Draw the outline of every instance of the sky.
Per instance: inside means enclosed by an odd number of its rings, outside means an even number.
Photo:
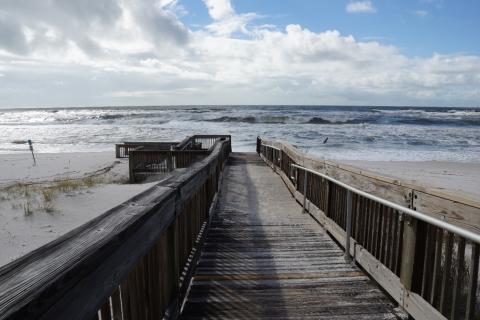
[[[95,106],[242,104],[442,106],[453,107],[480,107],[480,0],[361,0],[161,0],[0,0],[0,108],[29,107],[72,107]]]

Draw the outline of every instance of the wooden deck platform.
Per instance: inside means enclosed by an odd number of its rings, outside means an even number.
[[[212,223],[202,250],[199,263],[196,269],[182,313],[182,319],[214,318],[257,319],[396,319],[399,314],[388,297],[356,266],[345,262],[343,252],[318,223],[302,211],[282,181],[255,153],[232,153],[224,175],[224,183]]]

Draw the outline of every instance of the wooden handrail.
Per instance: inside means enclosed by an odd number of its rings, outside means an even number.
[[[181,150],[185,150],[191,148],[192,145],[197,141],[203,139],[212,140],[211,145],[213,145],[216,140],[231,140],[231,136],[229,135],[192,135],[194,136],[187,137],[176,146],[176,149]]]
[[[282,178],[298,201],[303,205],[304,209],[319,221],[340,243],[345,244],[347,257],[351,256],[413,317],[419,319],[435,319],[454,318],[477,319],[479,304],[476,299],[479,270],[479,259],[480,247],[477,241],[478,227],[469,222],[458,223],[453,219],[446,219],[451,227],[443,228],[441,223],[428,223],[435,220],[423,216],[419,219],[417,209],[418,203],[426,203],[420,198],[425,196],[425,192],[403,186],[397,181],[393,182],[350,168],[346,170],[329,162],[304,155],[286,143],[265,140],[260,139],[260,155]],[[441,215],[435,214],[435,210],[441,210],[443,215],[454,207],[457,217],[466,213],[468,217],[472,211],[480,216],[480,208],[472,207],[472,202],[461,203],[458,198],[448,199],[443,195],[432,207],[423,205],[420,210],[438,219]],[[404,216],[405,207],[411,216]],[[467,208],[463,212],[458,208]],[[381,198],[389,200],[377,201]]]
[[[292,167],[319,176],[336,184],[365,198],[375,201],[393,209],[407,214],[412,217],[421,220],[430,224],[448,231],[478,244],[480,244],[480,234],[471,231],[444,221],[421,212],[399,205],[387,200],[368,193],[351,186],[320,172],[303,167],[299,165],[293,164]]]
[[[155,175],[164,174],[173,170],[180,168],[188,167],[191,163],[195,162],[208,155],[215,148],[216,144],[226,141],[230,141],[230,136],[207,135],[197,136],[192,136],[187,139],[191,145],[187,144],[181,150],[177,145],[176,149],[157,149],[144,146],[129,151],[129,177],[131,184]],[[201,149],[196,149],[194,145],[201,146]]]
[[[182,276],[192,263],[194,248],[199,245],[202,233],[206,229],[211,209],[215,200],[223,167],[230,150],[230,139],[217,144],[214,149],[207,157],[185,169],[176,170],[153,187],[74,230],[26,255],[0,268],[0,319],[90,319],[97,315],[98,310],[112,317],[123,312],[123,319],[159,319],[163,317],[174,317],[178,312],[181,295],[186,289],[189,280]]]
[[[212,149],[216,141],[224,139],[231,140],[231,135],[195,135],[191,136],[188,136],[180,142],[153,142],[155,141],[131,142],[127,141],[120,144],[115,144],[116,152],[116,158],[129,158],[130,151],[142,149],[145,150],[173,150],[171,149],[181,150],[192,149],[188,146],[192,146],[194,142],[199,142],[199,140],[203,140],[207,143],[207,147],[202,149],[205,150]]]

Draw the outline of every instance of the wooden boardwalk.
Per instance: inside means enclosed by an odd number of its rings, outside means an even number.
[[[388,297],[356,266],[345,262],[342,250],[308,214],[302,214],[302,209],[293,198],[282,181],[255,153],[235,153],[231,156],[224,175],[224,183],[210,229],[202,249],[200,260],[194,274],[182,315],[183,319],[213,318],[218,319],[232,318],[239,319],[276,319],[280,318],[299,319],[396,319],[398,313]]]

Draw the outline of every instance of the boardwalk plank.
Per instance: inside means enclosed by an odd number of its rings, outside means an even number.
[[[254,154],[232,154],[226,169],[223,188],[190,288],[182,313],[182,319],[397,319],[397,313],[389,298],[356,266],[345,262],[342,252],[337,245],[309,215],[303,214],[301,208],[291,196],[281,179]]]

